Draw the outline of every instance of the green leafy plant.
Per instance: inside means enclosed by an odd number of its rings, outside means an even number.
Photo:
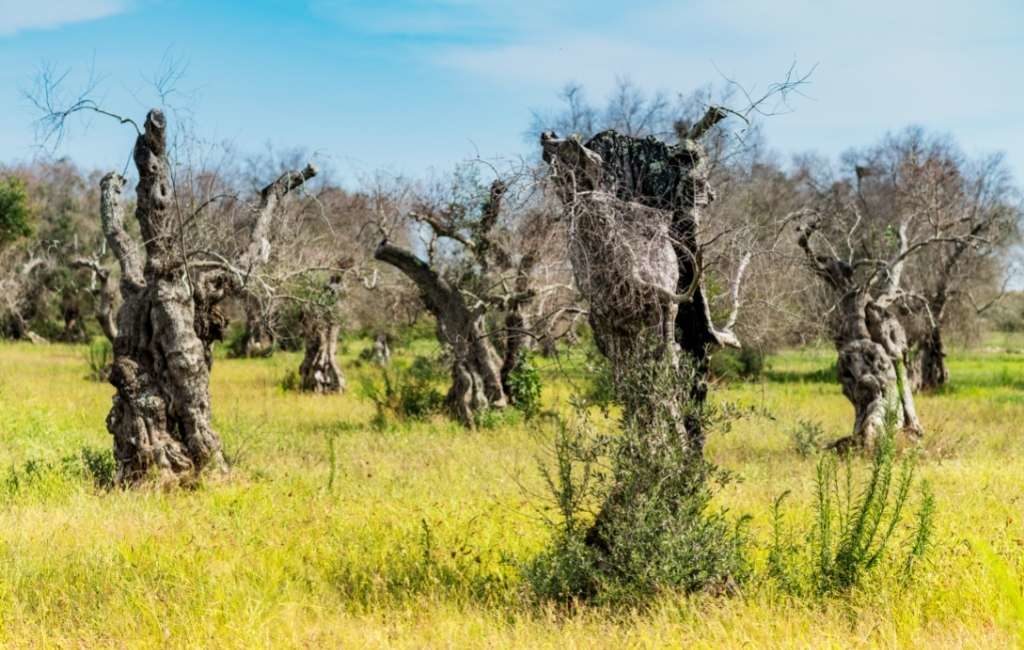
[[[101,382],[105,381],[109,378],[113,360],[113,349],[111,343],[106,339],[99,339],[92,342],[85,351],[85,359],[89,369],[88,378],[94,381]]]
[[[514,407],[523,413],[525,419],[530,419],[536,416],[540,411],[542,386],[539,372],[531,357],[525,354],[520,357],[518,362],[508,376],[509,396]]]
[[[744,347],[738,350],[727,348],[716,351],[711,357],[710,364],[710,373],[715,379],[727,381],[749,380],[761,377],[765,370],[765,356],[762,351],[749,347]]]
[[[0,247],[32,234],[31,215],[28,204],[28,197],[24,182],[14,176],[0,179]]]
[[[684,592],[728,590],[748,576],[746,518],[732,520],[725,511],[712,506],[713,495],[732,478],[690,450],[681,425],[685,418],[698,418],[710,425],[710,414],[703,406],[680,399],[680,387],[689,385],[691,366],[683,360],[677,366],[667,363],[630,365],[619,369],[614,384],[617,399],[632,406],[633,417],[624,415],[617,432],[599,433],[589,419],[583,402],[578,403],[575,420],[570,426],[559,421],[548,463],[542,464],[542,474],[550,492],[553,514],[545,514],[553,535],[549,548],[524,568],[524,574],[538,599],[564,602],[579,599],[614,605],[641,605],[665,589]]]
[[[281,389],[287,392],[301,391],[302,382],[301,377],[298,371],[294,369],[289,369],[284,375],[279,383]]]
[[[422,419],[440,411],[443,405],[444,395],[433,386],[437,375],[437,364],[431,359],[424,357],[417,357],[407,369],[396,368],[379,368],[378,372],[364,375],[360,379],[360,395],[374,403],[376,412],[373,422],[375,427],[379,429],[386,428],[389,418],[400,420]]]
[[[872,452],[870,469],[862,480],[858,480],[851,456],[839,461],[832,455],[821,457],[816,470],[813,522],[805,532],[807,544],[799,544],[784,532],[780,508],[786,494],[781,495],[775,502],[773,543],[769,554],[769,572],[786,590],[822,594],[841,593],[863,584],[865,577],[877,571],[888,558],[891,566],[902,570],[904,578],[910,578],[916,566],[928,550],[934,527],[935,503],[927,485],[922,483],[917,514],[905,521],[915,476],[916,460],[912,455],[897,463],[895,435],[898,415],[891,411],[887,416],[884,430]],[[898,530],[903,530],[906,538],[901,559],[895,556],[893,540]]]
[[[111,489],[115,486],[116,468],[116,462],[110,448],[100,448],[82,447],[79,454],[84,471],[96,487],[105,490]]]
[[[824,429],[820,422],[812,420],[805,420],[801,419],[797,423],[789,432],[793,442],[795,450],[800,457],[805,459],[813,456],[820,452],[823,448],[823,439],[825,435]]]

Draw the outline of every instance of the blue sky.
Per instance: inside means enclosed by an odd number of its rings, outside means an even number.
[[[529,153],[524,137],[532,109],[553,105],[558,89],[571,79],[585,84],[591,96],[599,99],[622,74],[646,88],[681,92],[721,79],[720,72],[756,88],[779,79],[794,60],[803,68],[818,65],[805,99],[795,99],[792,113],[771,118],[765,128],[770,144],[785,153],[815,150],[832,155],[848,147],[869,144],[886,132],[913,123],[952,133],[969,153],[1004,151],[1019,182],[1024,180],[1024,3],[1019,0],[862,0],[858,2],[733,0],[656,2],[457,0],[439,1],[252,0],[245,2],[178,0],[0,0],[0,161],[26,160],[32,156],[34,111],[22,95],[42,62],[72,70],[70,89],[92,68],[105,79],[99,93],[111,109],[141,117],[154,99],[150,81],[168,56],[188,63],[174,102],[191,110],[203,138],[233,141],[242,149],[306,147],[346,178],[381,168],[416,175],[477,154],[488,157]],[[104,121],[75,125],[59,151],[90,167],[115,168],[124,165],[132,133]]]

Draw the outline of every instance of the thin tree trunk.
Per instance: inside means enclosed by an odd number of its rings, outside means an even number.
[[[261,314],[258,303],[254,300],[248,298],[245,302],[245,326],[243,355],[248,358],[270,356],[273,351],[274,343],[273,334]]]
[[[946,355],[940,327],[933,327],[920,343],[916,351],[917,357],[916,361],[919,365],[919,388],[923,390],[935,390],[945,386],[949,378],[949,372],[945,361]]]

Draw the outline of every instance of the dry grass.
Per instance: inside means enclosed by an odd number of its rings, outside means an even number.
[[[215,422],[238,465],[231,477],[188,492],[97,492],[84,480],[51,475],[13,491],[3,477],[30,460],[54,461],[85,446],[109,445],[103,422],[112,389],[88,380],[81,348],[0,344],[0,642],[5,647],[655,647],[1008,647],[1020,642],[1020,577],[1024,568],[1024,438],[1024,357],[998,340],[978,356],[954,355],[952,390],[920,398],[919,410],[929,431],[921,473],[932,484],[938,503],[937,545],[916,581],[907,587],[888,577],[847,598],[799,602],[773,592],[770,583],[754,582],[738,597],[685,599],[668,595],[643,614],[584,610],[568,615],[531,606],[524,597],[516,566],[545,544],[545,531],[535,512],[540,487],[535,464],[545,433],[515,422],[471,433],[439,420],[378,432],[369,428],[373,408],[354,393],[327,398],[284,393],[277,383],[298,358],[283,354],[269,360],[216,361],[213,377]],[[810,350],[776,356],[767,381],[720,388],[717,397],[764,409],[772,416],[741,419],[711,440],[709,455],[742,478],[718,497],[735,514],[752,514],[754,534],[765,541],[773,496],[793,489],[795,514],[809,504],[815,464],[798,456],[787,433],[798,419],[817,419],[835,436],[845,433],[852,411],[827,375],[830,352]],[[563,403],[571,391],[570,380],[549,363],[545,399],[548,407]],[[328,491],[328,437],[334,435],[337,463],[333,488]],[[354,386],[355,354],[363,343],[352,343],[343,363]]]

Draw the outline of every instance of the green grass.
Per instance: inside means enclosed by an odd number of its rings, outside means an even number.
[[[686,598],[667,594],[642,614],[581,608],[570,614],[529,606],[516,566],[544,548],[546,531],[537,513],[543,488],[535,464],[549,433],[523,422],[469,432],[438,418],[377,433],[369,425],[374,409],[352,390],[339,398],[284,393],[278,382],[300,360],[293,354],[258,360],[216,360],[213,373],[215,423],[237,465],[231,476],[190,491],[99,492],[85,479],[49,481],[0,494],[0,647],[626,647],[1010,647],[1019,641],[1019,592],[1024,566],[1024,361],[1019,340],[992,338],[978,350],[951,354],[952,387],[918,399],[918,410],[928,430],[919,471],[931,484],[937,501],[936,544],[912,585],[887,577],[843,598],[801,601],[777,593],[768,582],[753,582],[739,596]],[[714,396],[771,414],[742,418],[710,439],[708,456],[740,477],[716,499],[734,515],[752,514],[756,563],[764,564],[774,496],[791,489],[787,506],[794,517],[810,512],[815,460],[800,458],[788,433],[799,419],[820,421],[831,438],[846,434],[853,414],[828,371],[835,355],[825,348],[786,352],[771,359],[769,376],[764,382],[719,386]],[[88,379],[83,347],[1,344],[0,357],[0,480],[30,460],[56,462],[82,448],[110,445],[104,422],[112,389]],[[580,352],[542,366],[545,408],[560,408],[584,380]],[[352,388],[357,385],[356,355],[365,343],[351,342],[341,360]],[[329,441],[333,436],[336,462],[332,487]]]

